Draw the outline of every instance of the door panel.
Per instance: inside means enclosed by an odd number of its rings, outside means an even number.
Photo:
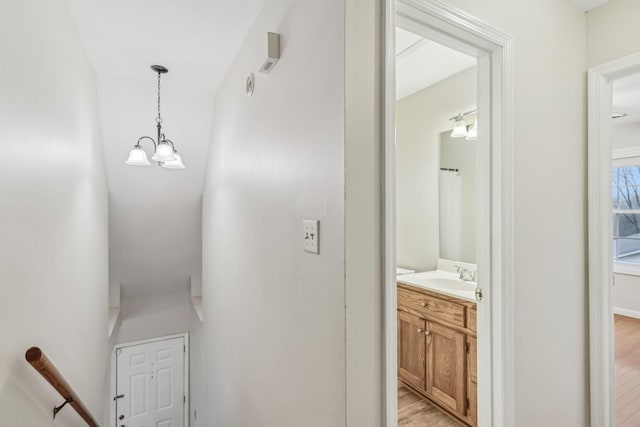
[[[466,339],[465,335],[432,322],[427,322],[427,362],[426,391],[441,404],[462,415],[466,414],[465,354],[465,345]]]
[[[184,337],[175,338],[126,347],[119,349],[116,360],[117,366],[116,389],[121,398],[116,400],[116,414],[118,418],[117,426],[134,427],[184,427],[184,392]]]
[[[398,310],[398,373],[401,378],[417,388],[425,390],[425,321],[414,315]]]

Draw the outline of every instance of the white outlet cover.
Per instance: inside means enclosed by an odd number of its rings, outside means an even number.
[[[303,219],[303,246],[305,251],[316,254],[319,254],[319,220],[311,220]]]

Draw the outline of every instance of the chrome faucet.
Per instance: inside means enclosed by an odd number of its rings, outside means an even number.
[[[456,270],[459,274],[459,279],[465,281],[471,281],[475,282],[476,280],[476,271],[472,271],[466,268],[459,266],[456,265]]]

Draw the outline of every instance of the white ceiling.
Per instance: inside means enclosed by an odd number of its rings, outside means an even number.
[[[201,200],[213,112],[214,95],[265,0],[181,0],[67,0],[80,37],[95,68],[110,199],[110,282],[122,284],[124,296],[144,295],[172,292],[187,288],[190,276],[201,269]],[[157,166],[137,167],[124,165],[129,151],[141,135],[155,136],[156,94],[156,76],[148,67],[153,64],[162,64],[170,70],[162,79],[162,111],[165,134],[176,144],[187,166],[185,170],[167,170]]]
[[[396,28],[396,98],[400,99],[413,94],[462,71],[476,65],[476,59],[421,37],[415,34],[400,28]]]
[[[624,78],[613,81],[613,111],[626,114],[628,116],[614,120],[614,124],[621,124],[635,122],[640,122],[640,74],[634,74]]]
[[[567,0],[571,3],[580,9],[586,11],[590,10],[599,6],[607,2],[609,0]]]

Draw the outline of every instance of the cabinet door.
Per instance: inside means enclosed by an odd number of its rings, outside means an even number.
[[[426,391],[434,399],[445,407],[463,416],[466,414],[466,384],[465,367],[466,363],[465,350],[466,336],[460,333],[432,322],[427,322],[427,330],[426,334],[427,340],[427,364]]]
[[[467,383],[468,390],[467,392],[469,401],[468,410],[468,418],[473,426],[477,426],[477,339],[472,336],[467,337],[468,349],[467,359],[468,369],[468,385]]]
[[[424,320],[414,315],[402,311],[398,311],[398,373],[399,377],[420,390],[425,390],[425,371],[426,359],[425,355],[426,347],[425,322]]]

